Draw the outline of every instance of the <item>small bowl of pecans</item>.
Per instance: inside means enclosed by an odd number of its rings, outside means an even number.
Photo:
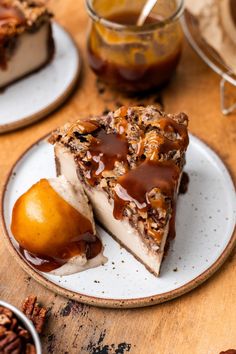
[[[42,349],[40,339],[37,331],[35,327],[34,322],[30,319],[22,312],[14,306],[3,301],[0,301],[0,353],[25,354],[42,354]]]

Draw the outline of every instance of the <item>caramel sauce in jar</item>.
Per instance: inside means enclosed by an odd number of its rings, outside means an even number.
[[[97,76],[107,83],[116,88],[124,91],[133,92],[149,90],[163,85],[171,78],[180,60],[182,48],[182,34],[180,24],[176,20],[165,25],[161,15],[152,14],[147,19],[144,26],[140,27],[135,26],[140,12],[130,9],[127,4],[127,8],[120,12],[116,12],[108,14],[103,14],[105,20],[109,21],[109,26],[105,23],[93,21],[87,44],[88,59],[90,66]],[[99,1],[96,1],[97,7],[99,10]]]
[[[84,254],[89,258],[93,258],[101,251],[102,247],[101,241],[95,236],[91,222],[83,215],[69,204],[54,190],[46,179],[43,179],[34,185],[16,201],[13,209],[12,216],[11,230],[14,237],[18,243],[20,252],[30,264],[41,271],[48,272],[59,267],[67,262],[70,258]]]

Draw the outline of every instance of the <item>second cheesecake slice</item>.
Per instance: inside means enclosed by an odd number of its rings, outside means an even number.
[[[45,5],[45,1],[35,0],[0,0],[0,89],[5,87],[14,82],[44,67],[53,58],[54,50],[54,42],[52,34],[51,14]]]
[[[67,125],[53,133],[51,141],[55,146],[57,173],[63,175],[73,184],[81,183],[92,205],[96,218],[112,236],[141,262],[154,274],[158,275],[168,237],[174,237],[175,229],[175,215],[176,201],[183,168],[185,161],[185,153],[189,142],[187,129],[188,119],[184,113],[173,115],[163,113],[153,106],[146,107],[122,107],[118,110],[110,113],[106,116],[92,118]]]

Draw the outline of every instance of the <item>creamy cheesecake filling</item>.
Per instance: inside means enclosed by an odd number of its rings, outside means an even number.
[[[126,220],[116,220],[113,215],[114,204],[109,202],[107,194],[103,191],[96,190],[96,188],[87,188],[84,184],[83,186],[92,206],[96,217],[102,225],[113,237],[134,254],[136,258],[150,268],[157,276],[159,272],[161,263],[164,253],[164,248],[169,230],[169,223],[165,226],[162,241],[160,247],[154,247],[154,249],[150,249],[142,240],[138,231],[130,225],[130,223]],[[77,168],[73,156],[67,148],[56,144],[55,149],[55,153],[57,164],[57,173],[63,175],[71,183],[75,185],[79,184],[80,182],[77,175]]]
[[[52,45],[51,34],[51,25],[48,21],[40,27],[37,31],[32,33],[28,32],[25,32],[17,36],[14,49],[12,54],[6,64],[6,69],[0,69],[0,87],[4,87],[22,77],[28,74],[37,70],[46,64],[50,59],[51,53],[54,48],[48,48]]]
[[[168,234],[169,226],[169,222],[165,227],[163,240],[162,245],[158,250],[155,249],[153,250],[146,246],[146,245],[142,240],[139,233],[136,229],[132,227],[128,221],[124,219],[120,221],[113,218],[113,204],[109,203],[106,193],[102,191],[90,190],[86,188],[86,192],[89,197],[93,206],[93,209],[96,217],[102,225],[116,240],[133,254],[140,261],[145,264],[147,268],[151,269],[157,275],[159,272],[161,262],[164,252],[163,248]]]
[[[74,257],[67,261],[67,263],[62,266],[61,267],[51,271],[50,274],[58,276],[62,276],[69,275],[85,271],[86,270],[97,267],[103,265],[107,262],[107,258],[104,256],[102,252],[95,257],[91,259],[87,259],[85,255]]]

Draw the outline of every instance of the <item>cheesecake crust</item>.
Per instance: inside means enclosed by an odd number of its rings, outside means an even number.
[[[89,188],[105,191],[109,200],[114,206],[114,218],[119,219],[125,219],[138,231],[143,241],[152,252],[160,253],[164,251],[162,243],[166,241],[166,229],[173,224],[171,219],[175,211],[175,203],[183,167],[185,163],[185,154],[188,144],[188,135],[187,131],[188,117],[183,113],[172,115],[164,113],[154,106],[145,107],[122,107],[115,112],[110,112],[107,116],[93,117],[84,121],[80,120],[72,124],[67,124],[53,133],[49,141],[54,144],[61,144],[72,153],[77,166],[79,179]],[[156,170],[163,178],[155,184],[153,177]],[[124,186],[128,196],[120,195],[117,188]],[[143,190],[141,197],[136,193],[135,188],[131,188],[135,182],[139,191]],[[152,174],[144,175],[148,165]],[[115,214],[116,204],[120,209],[120,215]],[[149,184],[152,189],[147,189]]]

